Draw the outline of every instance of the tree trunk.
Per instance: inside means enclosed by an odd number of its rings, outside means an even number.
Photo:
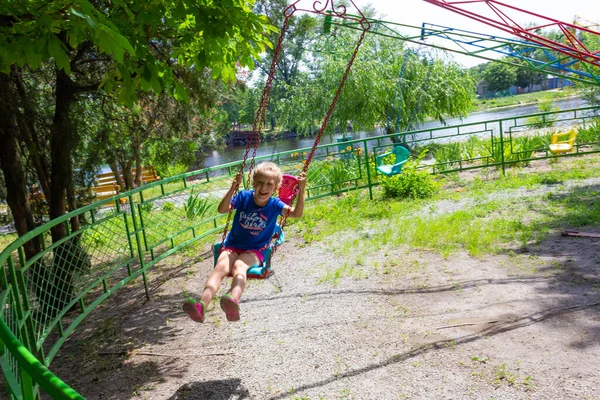
[[[123,178],[125,182],[126,188],[126,190],[130,190],[134,188],[134,180],[132,172],[132,169],[133,161],[127,161],[121,163],[122,172]]]
[[[32,107],[21,75],[21,71],[16,68],[12,68],[11,76],[15,84],[19,99],[18,103],[24,110],[23,114],[17,113],[17,120],[19,127],[20,137],[25,144],[29,153],[30,158],[36,172],[40,186],[48,204],[51,200],[50,180],[48,175],[49,170],[44,153],[34,121],[33,116],[36,114]]]
[[[135,164],[135,182],[134,180],[135,187],[140,187],[142,184],[143,167],[141,157],[140,150],[141,146],[137,145],[133,145],[133,149]]]
[[[51,197],[49,215],[51,219],[59,218],[66,213],[67,208],[66,195],[68,183],[72,172],[70,166],[71,151],[73,146],[74,134],[69,122],[69,111],[71,104],[75,101],[75,97],[71,80],[63,70],[57,71],[56,84],[56,101],[55,112],[51,131],[52,135],[51,140],[51,158],[52,162],[51,181]],[[52,228],[52,237],[54,243],[67,235],[65,224],[59,224]]]
[[[120,188],[120,191],[126,189],[125,183],[122,177],[119,167],[117,163],[113,161],[114,162],[109,162],[109,165],[114,176],[117,184]]]
[[[35,228],[35,224],[28,199],[23,165],[18,144],[18,128],[14,107],[14,92],[10,89],[9,76],[0,73],[0,106],[3,111],[0,115],[0,166],[4,175],[7,192],[7,202],[13,216],[15,227],[20,237],[24,235]],[[32,257],[40,251],[40,245],[35,239],[26,243],[24,248],[27,259]]]

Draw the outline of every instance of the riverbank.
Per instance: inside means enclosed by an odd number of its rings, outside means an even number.
[[[557,89],[539,92],[522,94],[496,98],[484,99],[478,99],[473,102],[474,109],[470,112],[476,112],[487,111],[495,109],[507,107],[522,106],[546,102],[549,102],[572,97],[580,97],[583,91],[567,87],[563,89]]]

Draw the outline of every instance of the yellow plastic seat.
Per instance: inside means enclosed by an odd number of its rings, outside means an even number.
[[[572,151],[574,146],[577,134],[576,129],[572,129],[566,132],[552,134],[551,139],[549,146],[550,151],[554,154],[558,154],[567,153]]]

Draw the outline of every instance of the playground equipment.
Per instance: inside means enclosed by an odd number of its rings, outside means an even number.
[[[572,151],[574,146],[577,135],[577,129],[572,129],[566,132],[556,133],[551,135],[551,142],[549,146],[550,151],[554,154],[559,154],[568,153]]]
[[[243,175],[251,148],[253,149],[248,172],[249,177],[254,167],[256,154],[271,90],[282,45],[291,16],[298,11],[308,12],[323,15],[325,19],[325,31],[327,32],[331,29],[330,25],[333,18],[353,21],[361,26],[362,32],[352,54],[334,97],[326,114],[311,150],[306,158],[302,172],[306,173],[322,136],[326,128],[360,47],[370,26],[368,21],[352,0],[350,2],[358,12],[358,16],[349,14],[345,5],[334,6],[334,1],[326,1],[320,9],[321,2],[315,2],[312,9],[305,9],[297,7],[301,0],[297,0],[284,10],[284,20],[267,79],[253,125],[253,133],[247,145],[243,161],[239,170]],[[229,226],[232,216],[233,208],[230,204],[228,215],[219,248],[222,252],[224,242],[227,236]],[[271,247],[271,251],[263,264],[270,266],[270,261],[277,248],[277,241]],[[287,213],[281,217],[279,224],[281,231],[284,228],[290,208]],[[293,204],[296,193],[291,194],[289,206]],[[239,187],[234,188],[233,197],[237,194]],[[271,272],[263,271],[263,275]]]
[[[401,145],[396,145],[388,152],[384,153],[380,155],[376,155],[376,170],[381,173],[389,177],[400,173],[404,165],[410,157],[410,151],[405,147]],[[394,162],[391,164],[385,164],[383,163],[386,158],[393,155],[394,157]]]
[[[425,46],[431,48],[477,58],[492,62],[496,62],[521,68],[525,68],[592,85],[600,85],[600,78],[591,64],[567,54],[559,53],[540,44],[525,40],[491,35],[425,23],[419,26],[398,23],[375,19],[369,19],[373,27],[369,33],[397,39],[421,47]],[[542,59],[537,59],[529,56],[532,52],[538,50],[546,56]],[[442,39],[448,44],[443,45],[427,39]],[[357,29],[357,27],[351,24],[342,25],[349,29]],[[495,55],[499,53],[509,57],[498,59]],[[409,33],[407,34],[399,32],[399,28]],[[521,63],[516,60],[525,61]]]
[[[560,76],[573,80],[598,85],[600,80],[593,68],[588,64],[570,56],[558,54],[541,45],[521,39],[508,38],[495,35],[484,34],[423,22],[422,27],[422,38],[440,38],[454,43],[467,51],[472,50],[470,55],[482,54],[486,52],[492,52],[523,61],[523,65],[501,60],[495,60],[503,63]]]
[[[584,38],[586,34],[598,37],[600,33],[583,26],[564,22],[493,0],[452,1],[448,0],[424,0],[427,2],[501,30],[518,37],[528,42],[532,42],[600,68],[600,51],[588,49],[584,42]],[[565,40],[561,42],[547,38],[541,35],[541,29],[556,27],[564,36]],[[544,21],[539,24],[525,27],[516,22],[516,17],[524,17],[528,20],[537,19]],[[488,16],[468,9],[472,7],[476,7],[480,5],[487,6],[490,12]]]

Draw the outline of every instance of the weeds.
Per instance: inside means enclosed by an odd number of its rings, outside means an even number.
[[[439,189],[439,185],[433,176],[423,169],[418,168],[427,151],[423,151],[415,160],[410,160],[404,165],[402,173],[386,178],[382,182],[382,187],[384,191],[384,197],[391,198],[399,198],[422,199],[432,197]]]
[[[211,208],[212,206],[211,202],[208,196],[203,196],[202,193],[196,193],[192,192],[184,205],[184,209],[187,220],[192,220],[203,217]]]
[[[360,251],[361,255],[356,258],[356,264],[360,264],[373,252],[393,246],[405,246],[410,249],[429,249],[446,257],[455,252],[461,250],[478,257],[520,247],[525,247],[541,241],[556,229],[600,225],[600,204],[596,200],[600,192],[589,189],[572,189],[558,196],[550,194],[533,195],[526,201],[511,200],[511,191],[498,195],[500,191],[523,188],[534,189],[543,185],[553,185],[571,179],[582,179],[598,176],[598,162],[595,157],[587,160],[568,160],[554,167],[552,171],[537,173],[515,169],[503,177],[476,178],[465,183],[464,190],[458,195],[443,190],[429,199],[420,200],[398,199],[388,199],[376,201],[363,201],[363,195],[358,192],[348,193],[338,198],[329,198],[307,204],[306,214],[311,216],[297,221],[297,227],[307,242],[319,240],[331,241],[331,237],[335,234],[335,248],[343,252]],[[346,265],[320,279],[337,284],[341,276],[349,276],[350,267]],[[387,262],[377,269],[384,274],[394,273],[395,267]],[[440,199],[447,199],[445,208],[438,208]],[[382,199],[386,197],[383,190],[380,195]]]

